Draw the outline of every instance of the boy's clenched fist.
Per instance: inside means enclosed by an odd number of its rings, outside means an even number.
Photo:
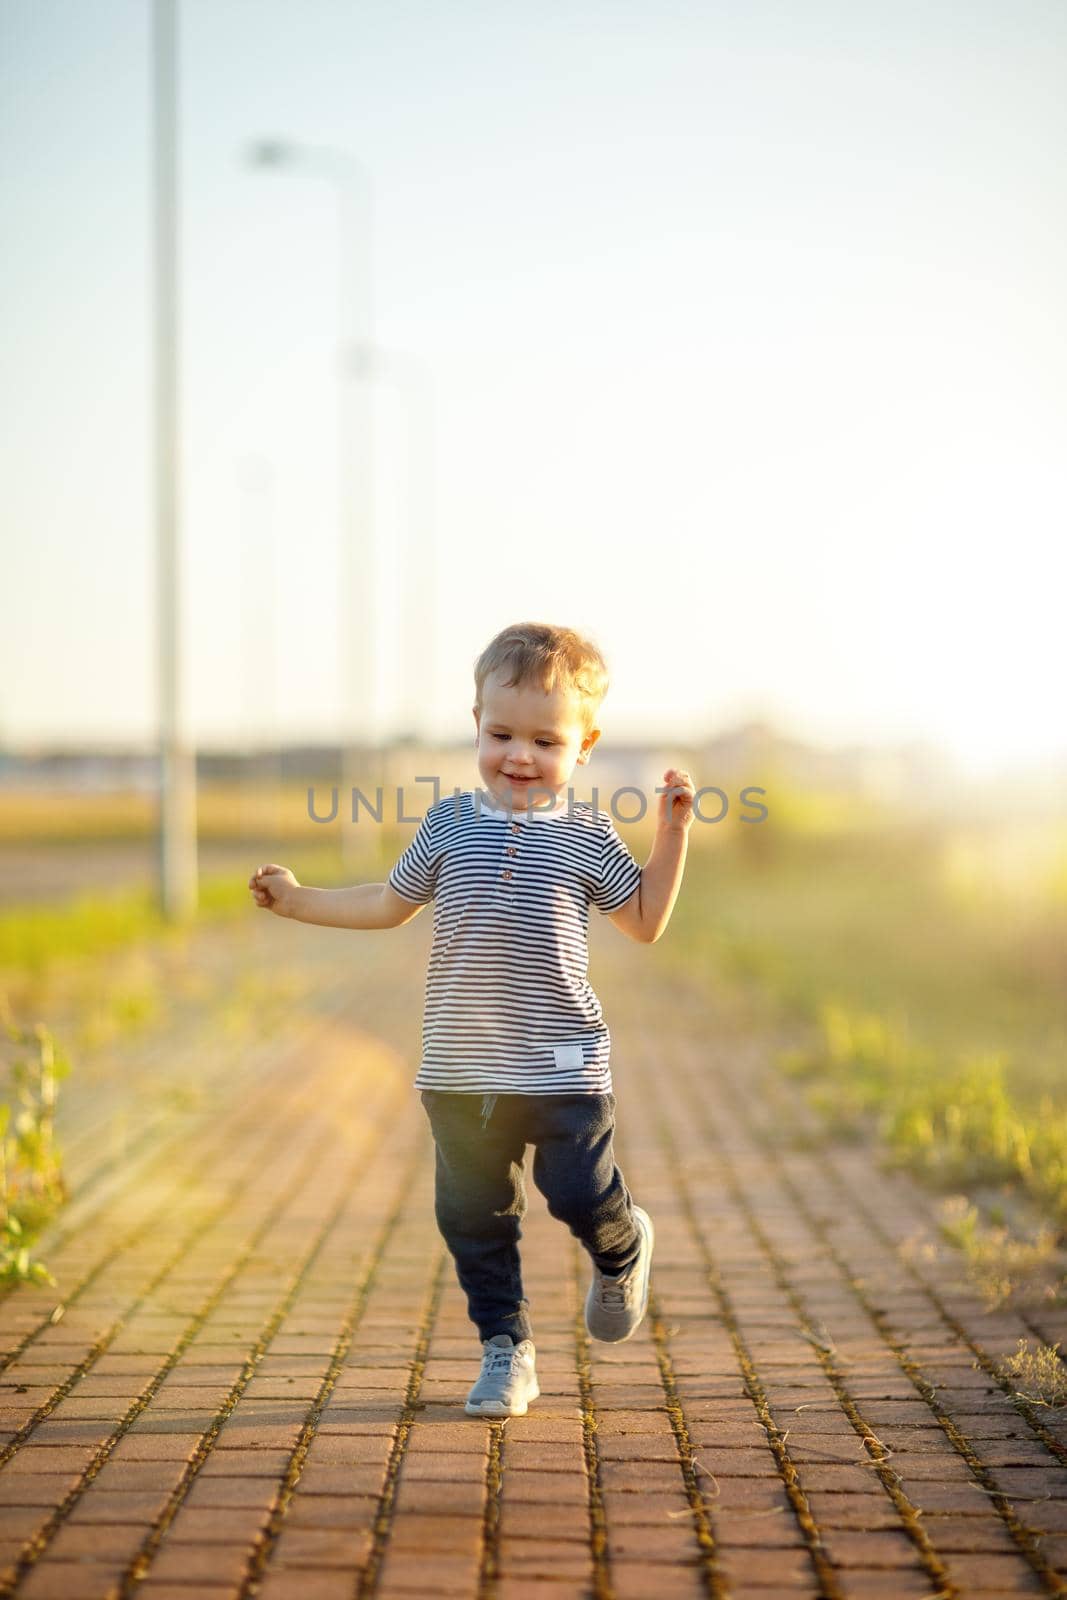
[[[293,891],[301,886],[290,869],[277,864],[267,864],[258,868],[249,880],[249,887],[258,906],[269,909],[282,916],[287,916],[291,908]]]

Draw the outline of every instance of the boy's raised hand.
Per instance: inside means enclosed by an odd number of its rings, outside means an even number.
[[[683,833],[691,826],[694,816],[693,810],[695,791],[691,778],[687,771],[680,769],[668,769],[662,777],[667,790],[660,797],[658,828]]]
[[[249,880],[249,887],[258,906],[269,909],[282,916],[288,915],[288,908],[293,890],[301,886],[289,868],[276,864],[267,864],[259,867]]]

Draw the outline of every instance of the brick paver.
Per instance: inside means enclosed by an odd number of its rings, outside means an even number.
[[[588,1261],[547,1211],[529,1176],[523,1251],[543,1395],[526,1417],[490,1424],[461,1412],[481,1352],[433,1218],[433,1145],[412,1081],[428,922],[383,938],[287,927],[258,917],[252,959],[296,975],[303,1000],[269,1034],[215,1041],[205,1016],[152,1042],[152,1074],[201,1086],[179,1115],[166,1116],[158,1093],[131,1086],[122,1152],[100,1147],[100,1115],[124,1110],[116,1084],[68,1111],[74,1195],[43,1251],[60,1281],[54,1291],[19,1290],[0,1300],[0,1593],[79,1600],[139,1595],[148,1600],[330,1600],[437,1595],[483,1600],[699,1600],[707,1596],[960,1597],[1067,1594],[1067,1417],[1011,1396],[993,1366],[1022,1337],[1064,1338],[1056,1313],[985,1312],[979,1299],[902,1245],[935,1216],[935,1199],[905,1177],[880,1171],[874,1151],[822,1141],[802,1101],[772,1065],[776,1042],[715,995],[685,987],[611,930],[593,930],[599,989],[612,1024],[621,1157],[632,1192],[656,1219],[657,1243],[649,1317],[625,1347],[591,1343],[581,1321]]]

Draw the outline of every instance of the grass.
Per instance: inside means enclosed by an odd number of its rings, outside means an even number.
[[[704,923],[727,970],[759,980],[786,1012],[817,1023],[827,1005],[885,1018],[887,1024],[945,1054],[968,1051],[1025,1053],[1033,1086],[1058,1087],[1067,1022],[1062,999],[1067,960],[1067,911],[1034,910],[1032,914],[960,901],[942,869],[947,841],[939,830],[875,824],[868,833],[838,836],[792,834],[766,844],[762,861],[745,860],[739,850],[693,851],[683,916],[684,937],[701,940]]]
[[[0,1229],[0,1284],[23,1282],[39,1284],[55,1282],[46,1266],[31,1254],[34,1241],[68,1196],[54,1137],[54,1121],[59,1081],[66,1075],[70,1064],[56,1048],[51,1032],[41,1023],[24,1029],[6,1013],[1,1018],[8,1045],[0,1055]]]
[[[1031,1403],[1054,1407],[1067,1406],[1067,1367],[1059,1356],[1059,1341],[1053,1347],[1039,1341],[1031,1351],[1028,1339],[1020,1339],[1015,1352],[996,1363],[1000,1375],[1012,1383],[1017,1394]]]
[[[151,890],[139,887],[81,893],[64,902],[7,906],[0,914],[0,1018],[6,1043],[0,1051],[0,1284],[54,1282],[46,1265],[34,1255],[34,1242],[67,1197],[60,1153],[53,1134],[58,1082],[81,1057],[123,1034],[148,1029],[165,1020],[172,1005],[210,988],[219,1030],[228,1033],[267,1029],[300,997],[298,979],[287,973],[245,973],[218,995],[211,976],[184,961],[191,931],[208,925],[232,923],[236,932],[245,917],[266,915],[253,906],[246,883],[250,870],[264,857],[261,845],[238,847],[233,871],[201,877],[197,912],[191,922],[174,924],[162,916]],[[361,875],[342,869],[336,848],[305,840],[303,849],[285,851],[306,881],[329,883]],[[89,817],[100,838],[120,837],[129,819],[121,805],[109,832],[106,811]],[[59,1051],[41,1013],[66,1019],[70,1055]],[[375,847],[368,835],[366,871],[373,876]],[[188,1092],[179,1084],[173,1090],[176,1106]]]
[[[1067,1303],[1067,1270],[1053,1227],[1043,1225],[1032,1238],[1016,1237],[1005,1224],[983,1225],[977,1207],[964,1195],[956,1195],[943,1202],[939,1226],[942,1237],[960,1253],[965,1264],[968,1284],[979,1291],[989,1311],[1012,1305],[1018,1308],[1060,1306]]]
[[[192,930],[231,923],[238,931],[249,917],[266,915],[252,904],[246,882],[251,871],[263,859],[281,860],[291,865],[302,881],[324,885],[383,879],[413,829],[371,825],[362,817],[352,864],[342,863],[339,824],[321,828],[307,819],[307,783],[291,784],[280,790],[252,783],[203,786],[197,799],[201,842],[211,849],[213,870],[199,876],[197,909],[192,920],[174,923],[161,915],[153,885],[130,881],[147,872],[147,845],[157,818],[154,797],[141,794],[0,793],[0,850],[11,840],[48,849],[52,858],[70,864],[70,882],[76,885],[87,864],[119,873],[114,888],[83,888],[61,901],[12,904],[0,911],[0,1000],[21,1018],[62,1013],[69,1019],[69,1042],[73,1050],[91,1049],[122,1033],[148,1027],[164,1018],[169,1004],[181,998],[198,974],[180,967]],[[219,1022],[227,1028],[240,1027],[248,996],[232,994]],[[285,977],[257,998],[257,1011],[284,1002]]]
[[[194,928],[232,923],[237,927],[249,915],[263,915],[252,904],[246,882],[251,869],[267,856],[261,842],[235,849],[233,870],[200,876],[198,887],[198,907],[191,922],[171,922],[162,915],[152,887],[119,887],[111,891],[87,890],[58,903],[15,904],[0,911],[0,995],[19,1016],[47,1013],[69,1001],[78,1011],[79,1043],[87,1046],[159,1018],[165,998],[166,961],[179,959]],[[292,863],[302,881],[327,884],[385,875],[378,858],[385,845],[369,834],[360,864],[343,869],[336,848],[319,844],[275,852]]]
[[[1062,833],[1055,832],[1043,856],[1045,874],[1014,888],[1010,880],[980,884],[961,869],[960,839],[950,826],[861,813],[844,826],[839,810],[810,796],[772,812],[759,839],[693,826],[686,881],[664,944],[664,964],[708,984],[732,976],[757,992],[769,1016],[798,1041],[777,1059],[836,1138],[879,1138],[887,1163],[906,1167],[940,1190],[999,1185],[1031,1200],[1060,1236],[1067,1232],[1067,1108],[1063,1093],[1063,1062],[1067,1046],[1064,976],[1067,972],[1067,902],[1063,894]]]
[[[806,1085],[806,1098],[837,1138],[865,1138],[873,1131],[884,1142],[887,1166],[901,1166],[922,1176],[935,1189],[1005,1185],[1023,1191],[1060,1229],[1067,1229],[1067,1109],[1044,1092],[1033,1109],[1026,1108],[1010,1083],[1010,1060],[1004,1055],[962,1053],[948,1060],[942,1051],[916,1044],[908,1034],[877,1013],[851,1012],[836,1002],[824,1004],[814,1042],[779,1053],[778,1064],[784,1073]]]
[[[87,891],[59,903],[13,905],[0,912],[0,972],[13,970],[28,973],[39,972],[56,961],[104,953],[148,939],[181,940],[188,929],[168,921],[161,913],[154,888],[132,887],[109,892]],[[251,848],[230,873],[200,876],[196,917],[200,922],[241,915],[251,904],[246,878],[260,859]],[[334,877],[341,871],[335,852],[319,852],[313,855],[305,850],[301,868]]]

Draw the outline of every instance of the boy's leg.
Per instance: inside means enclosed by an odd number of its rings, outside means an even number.
[[[498,1096],[487,1120],[483,1120],[483,1095],[429,1090],[420,1093],[435,1139],[435,1211],[438,1227],[455,1262],[458,1280],[467,1297],[469,1314],[483,1341],[499,1334],[509,1334],[515,1345],[532,1336],[528,1300],[524,1297],[518,1246],[526,1203],[522,1172],[526,1139],[522,1119],[508,1103],[525,1097]]]
[[[545,1197],[551,1215],[566,1223],[603,1272],[620,1273],[638,1259],[642,1239],[633,1217],[633,1202],[613,1153],[615,1095],[569,1095],[529,1097],[533,1108],[527,1137],[535,1144],[533,1179]]]

